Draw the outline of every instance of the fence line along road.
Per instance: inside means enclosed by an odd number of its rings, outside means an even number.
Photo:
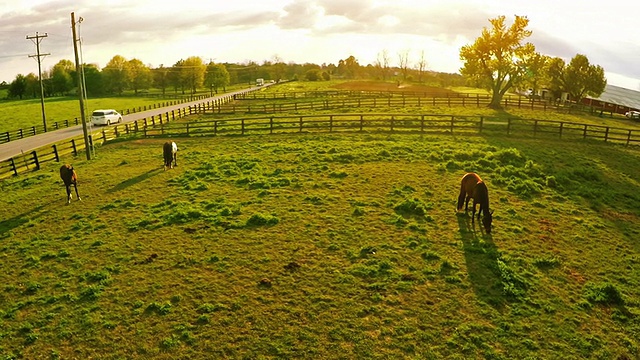
[[[0,163],[14,157],[27,153],[44,146],[69,139],[74,137],[83,135],[82,125],[77,125],[31,136],[17,140],[0,144]],[[127,115],[123,115],[123,123],[130,123],[162,113],[177,111],[209,102],[213,102],[219,105],[231,101],[234,95],[240,95],[249,92],[259,90],[272,84],[266,84],[263,86],[240,90],[215,96],[162,108],[158,108]],[[93,127],[88,123],[91,134],[102,128]]]

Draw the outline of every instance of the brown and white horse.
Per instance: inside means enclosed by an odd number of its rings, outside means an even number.
[[[81,200],[77,187],[77,174],[74,169],[72,165],[66,164],[60,167],[60,176],[64,183],[66,188],[67,198],[67,203],[70,203],[72,198],[71,191],[71,185],[73,185],[75,189],[75,192],[77,196],[78,200]]]
[[[487,233],[491,232],[492,215],[493,213],[489,208],[489,199],[487,186],[476,173],[467,173],[462,177],[457,206],[457,210],[461,212],[463,203],[465,203],[465,212],[468,212],[468,204],[470,199],[473,198],[472,223],[474,222],[476,207],[476,203],[480,205],[477,216],[480,221],[480,214],[483,213],[482,223]]]
[[[170,169],[177,165],[177,154],[178,148],[176,142],[165,142],[163,146],[164,169],[170,168]]]

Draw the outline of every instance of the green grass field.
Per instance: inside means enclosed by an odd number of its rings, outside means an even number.
[[[97,148],[95,160],[70,159],[79,174],[81,200],[68,205],[56,163],[44,163],[44,169],[2,181],[0,232],[0,358],[208,359],[213,358],[279,359],[473,359],[631,359],[640,357],[640,243],[640,154],[637,148],[603,143],[486,136],[467,137],[344,133],[340,134],[295,134],[174,138],[179,146],[178,167],[163,172],[161,146],[166,139],[120,138]],[[495,225],[490,236],[455,210],[460,179],[466,171],[477,171],[488,184]],[[521,113],[522,117],[569,116],[550,112]],[[211,115],[197,115],[180,121],[206,118]],[[461,112],[488,110],[449,108]]]
[[[294,135],[179,139],[178,168],[161,171],[161,140],[120,141],[100,147],[96,161],[75,160],[83,201],[68,205],[54,163],[39,172],[2,182],[4,218],[1,223],[0,353],[6,358],[292,358],[603,358],[634,358],[638,356],[639,306],[639,158],[637,150],[603,144],[546,142],[531,140],[346,134],[337,136]],[[460,178],[465,171],[478,171],[488,183],[495,229],[489,237],[454,210]]]

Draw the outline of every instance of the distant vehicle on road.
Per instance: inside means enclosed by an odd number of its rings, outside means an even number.
[[[258,78],[256,81],[256,86],[263,86],[264,84],[264,79],[262,78]]]
[[[630,119],[635,118],[636,118],[640,119],[640,111],[636,111],[632,110],[632,111],[627,112],[626,111],[625,116]]]
[[[122,120],[122,115],[116,111],[112,109],[105,110],[96,110],[92,113],[91,120],[92,125],[110,125],[113,123],[120,123]]]

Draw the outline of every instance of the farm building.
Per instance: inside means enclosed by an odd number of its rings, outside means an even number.
[[[624,114],[628,111],[633,110],[640,110],[640,91],[637,91],[611,85],[607,85],[603,93],[598,97],[587,97],[583,99],[583,103],[597,109],[601,109],[607,112],[622,114]]]

